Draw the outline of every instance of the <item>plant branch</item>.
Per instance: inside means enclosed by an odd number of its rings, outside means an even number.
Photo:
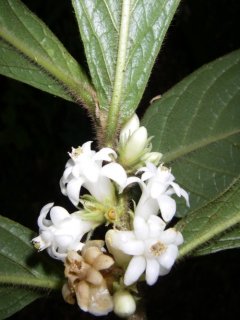
[[[125,69],[127,57],[126,56],[127,47],[129,31],[130,14],[131,4],[131,0],[123,0],[121,20],[119,40],[117,60],[115,77],[113,91],[112,100],[109,109],[107,121],[107,125],[105,137],[105,145],[112,146],[118,127],[118,121],[121,105],[122,88],[124,79]]]

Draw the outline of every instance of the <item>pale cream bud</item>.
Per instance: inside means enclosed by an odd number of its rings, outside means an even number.
[[[135,131],[138,129],[140,124],[138,116],[135,113],[130,119],[122,128],[120,134],[120,142],[121,144],[125,144],[128,139],[133,133]]]
[[[141,155],[143,153],[146,146],[148,142],[148,137],[146,128],[142,126],[133,133],[127,142],[123,150],[122,158],[124,159],[123,161],[128,165],[129,165],[135,162]]]
[[[136,310],[136,303],[132,295],[126,290],[120,290],[115,293],[113,297],[114,309],[115,314],[120,317],[122,318],[126,318],[132,315]]]
[[[141,159],[144,163],[150,162],[157,166],[159,163],[162,157],[162,154],[158,152],[150,152],[145,154],[144,154],[142,158]]]

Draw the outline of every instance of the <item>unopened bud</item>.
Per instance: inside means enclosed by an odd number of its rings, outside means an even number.
[[[145,163],[146,163],[150,162],[157,166],[158,166],[159,163],[162,157],[162,154],[158,152],[149,152],[145,154],[144,154],[142,158],[140,159]]]
[[[139,159],[144,151],[148,142],[147,132],[146,128],[142,126],[143,127],[138,128],[131,136],[123,149],[122,156],[121,154],[123,163],[127,165],[131,165],[132,164]]]
[[[120,290],[115,293],[113,297],[114,309],[115,314],[120,317],[122,318],[126,318],[130,316],[135,313],[136,308],[136,304],[134,299],[132,295],[126,290]]]
[[[130,120],[125,124],[121,130],[120,135],[120,143],[125,144],[128,139],[133,133],[135,131],[139,128],[139,124],[140,125],[138,116],[135,113]]]

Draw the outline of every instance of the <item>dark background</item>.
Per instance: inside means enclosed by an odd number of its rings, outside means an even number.
[[[73,210],[67,199],[60,194],[59,181],[71,146],[77,146],[92,138],[93,134],[90,122],[85,111],[77,106],[10,79],[0,77],[1,94],[0,131],[1,165],[0,192],[1,196],[0,209],[1,214],[17,221],[32,229],[37,231],[36,219],[42,206],[52,201],[69,209]],[[156,63],[146,91],[142,100],[138,113],[142,115],[152,97],[163,93],[184,77],[202,65],[216,58],[240,47],[239,29],[240,25],[240,0],[183,0],[170,28]],[[170,274],[160,279],[154,287],[148,287],[144,285],[140,288],[146,298],[145,302],[148,318],[153,319],[172,320],[176,317],[186,319],[238,319],[240,315],[238,303],[240,295],[239,270],[240,266],[239,249],[210,256],[188,259],[175,266]],[[86,67],[86,63],[70,1],[38,0],[24,0],[29,8],[42,18],[61,40],[74,57]],[[48,319],[52,318],[65,319],[92,319],[92,316],[79,311],[78,307],[72,307],[60,301],[58,296],[51,295],[45,299],[37,300],[9,319]],[[114,314],[107,318],[115,319]]]

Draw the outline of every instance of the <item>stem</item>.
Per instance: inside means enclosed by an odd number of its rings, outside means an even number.
[[[128,211],[128,199],[127,195],[122,195],[119,197],[119,201],[118,205],[121,209],[120,210],[120,218],[116,224],[114,225],[120,230],[130,230],[130,217]]]
[[[107,125],[105,137],[105,145],[112,146],[115,139],[115,136],[118,129],[118,121],[121,104],[121,96],[122,90],[125,71],[126,60],[126,55],[128,39],[130,16],[131,0],[123,0],[121,20],[119,39],[118,51],[117,58],[116,71],[113,90],[112,100],[109,109],[107,121]]]

